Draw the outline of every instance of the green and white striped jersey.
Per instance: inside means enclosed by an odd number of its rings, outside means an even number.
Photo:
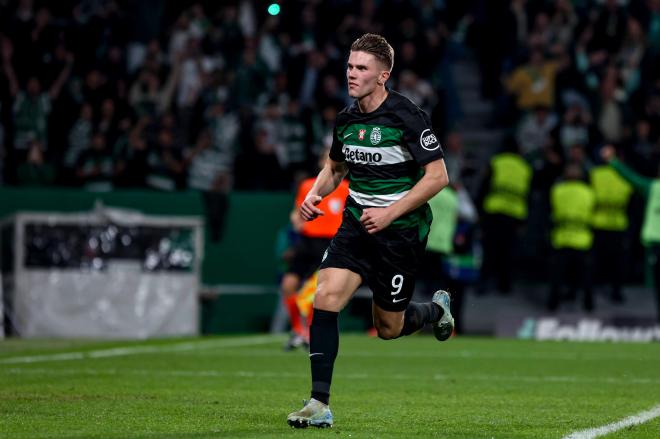
[[[378,109],[370,113],[362,113],[356,102],[337,115],[330,157],[334,161],[347,163],[349,171],[349,196],[346,207],[358,220],[364,207],[387,207],[406,195],[424,174],[423,166],[444,156],[441,146],[431,127],[430,119],[427,114],[406,97],[390,89],[388,96]],[[395,220],[389,228],[406,228],[419,227],[421,240],[428,232],[432,218],[431,209],[425,204],[417,209]]]

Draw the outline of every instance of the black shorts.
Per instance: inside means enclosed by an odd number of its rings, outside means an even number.
[[[372,235],[367,232],[359,221],[349,212],[345,210],[342,224],[337,234],[332,240],[321,263],[321,268],[344,268],[359,274],[372,291],[375,304],[384,310],[397,312],[405,310],[413,295],[416,277],[424,253],[426,239],[420,242],[418,228],[400,229],[386,229]]]
[[[330,243],[330,239],[322,238],[313,238],[303,236],[294,247],[292,259],[288,272],[298,275],[303,280],[312,275],[319,267],[323,255]]]

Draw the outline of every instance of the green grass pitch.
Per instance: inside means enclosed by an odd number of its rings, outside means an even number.
[[[283,336],[259,335],[133,342],[0,340],[0,437],[14,438],[65,437],[106,438],[250,437],[403,438],[561,438],[572,432],[602,426],[660,405],[660,344],[573,343],[541,342],[457,337],[441,344],[429,335],[418,335],[388,342],[359,335],[342,335],[330,401],[336,423],[332,429],[293,430],[286,423],[287,413],[299,409],[309,390],[309,363],[305,352],[282,352]],[[611,433],[606,438],[660,438],[660,416],[648,422]]]

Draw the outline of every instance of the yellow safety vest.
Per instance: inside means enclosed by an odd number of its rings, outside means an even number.
[[[562,248],[569,248],[579,250],[587,250],[591,248],[593,240],[593,234],[591,230],[591,226],[595,201],[595,196],[591,187],[582,181],[568,181],[554,184],[551,190],[552,217],[554,224],[551,238],[553,247],[557,249]]]
[[[645,217],[642,229],[642,242],[646,245],[655,245],[660,244],[660,180],[654,180],[651,184],[649,196],[646,206]]]
[[[503,214],[521,220],[526,219],[528,214],[527,199],[532,175],[532,171],[531,167],[520,155],[512,153],[501,153],[494,156],[491,161],[492,176],[491,179],[490,192],[484,200],[484,211],[490,214]]]
[[[598,166],[591,171],[590,176],[590,182],[595,194],[596,200],[592,223],[594,229],[612,231],[625,231],[628,226],[627,206],[633,191],[632,186],[627,182],[613,169],[609,166]]]
[[[451,254],[453,251],[453,239],[456,228],[458,216],[458,207],[459,203],[457,193],[450,187],[446,187],[428,201],[433,214],[433,220],[428,237],[426,249],[445,254]]]

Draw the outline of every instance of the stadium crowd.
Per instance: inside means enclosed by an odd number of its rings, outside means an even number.
[[[145,186],[163,190],[212,186],[220,168],[235,177],[236,189],[292,189],[304,172],[314,172],[316,160],[336,113],[347,104],[343,54],[356,36],[368,31],[380,32],[395,44],[397,60],[391,84],[434,115],[436,130],[445,137],[451,127],[454,102],[445,98],[447,52],[450,45],[461,43],[475,50],[481,66],[483,95],[499,102],[496,122],[515,129],[515,137],[529,161],[556,164],[563,160],[595,161],[595,150],[604,143],[617,143],[643,173],[654,174],[660,125],[660,94],[658,56],[660,49],[660,4],[659,0],[437,1],[377,1],[283,2],[280,16],[268,16],[265,3],[252,1],[187,3],[181,2],[94,0],[52,2],[0,1],[2,81],[2,145],[5,156],[4,183],[17,185],[62,183],[98,188],[113,186]]]
[[[147,187],[160,190],[195,188],[204,190],[229,186],[243,190],[291,190],[302,176],[315,171],[317,159],[337,113],[347,104],[342,54],[353,39],[363,31],[393,29],[402,54],[397,76],[421,93],[421,103],[431,110],[435,98],[431,79],[441,56],[446,27],[437,18],[441,10],[430,3],[420,10],[403,1],[379,8],[374,2],[284,2],[280,16],[268,16],[263,2],[175,2],[65,1],[55,3],[23,0],[0,2],[3,149],[5,156],[3,182],[14,185],[57,184],[81,186],[93,190],[106,190],[112,187]]]
[[[34,0],[0,0],[0,182],[9,185],[69,185],[97,191],[125,187],[170,191],[190,188],[210,193],[226,193],[231,190],[293,190],[302,179],[315,173],[317,160],[331,132],[336,113],[349,103],[345,82],[345,56],[352,41],[365,32],[380,32],[394,45],[397,56],[389,86],[410,97],[431,115],[436,133],[443,139],[451,181],[459,184],[466,173],[484,167],[485,163],[469,164],[456,133],[462,114],[448,66],[458,53],[474,53],[479,64],[482,96],[496,104],[489,125],[506,130],[505,147],[521,155],[532,169],[532,205],[546,206],[549,218],[551,187],[564,176],[567,165],[579,168],[584,181],[600,159],[598,152],[604,144],[615,144],[622,159],[643,176],[656,177],[660,160],[660,0],[445,0],[281,1],[281,13],[275,17],[266,13],[266,1],[208,2],[89,0],[38,1]],[[496,154],[499,145],[478,145],[486,161]],[[480,210],[486,194],[470,191]],[[491,173],[483,178],[487,194]]]

